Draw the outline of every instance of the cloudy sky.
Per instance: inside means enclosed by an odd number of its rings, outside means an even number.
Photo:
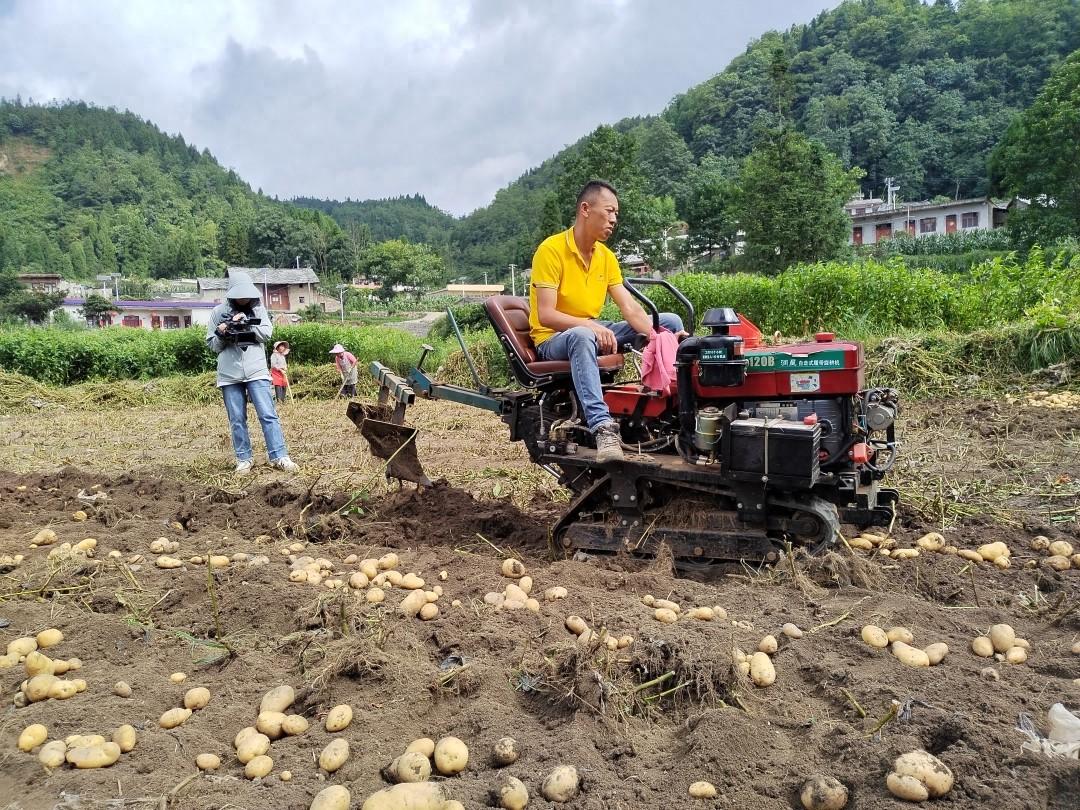
[[[497,190],[596,127],[627,116],[660,112],[672,97],[718,72],[757,35],[807,20],[840,0],[231,0],[0,0],[0,96],[42,101],[74,98],[130,110],[210,152],[254,186],[274,195],[366,199],[421,192],[432,203],[457,215],[487,204]]]

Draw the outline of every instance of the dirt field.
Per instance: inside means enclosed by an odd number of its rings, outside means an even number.
[[[1044,733],[1051,704],[1080,709],[1080,657],[1069,650],[1080,637],[1080,571],[1054,572],[1028,546],[1037,533],[1080,545],[1080,413],[1030,407],[1019,403],[969,401],[910,405],[902,422],[906,454],[895,477],[906,506],[893,534],[902,547],[932,529],[962,549],[1001,539],[1013,550],[1008,571],[938,553],[903,562],[843,549],[824,558],[786,560],[774,570],[729,569],[708,583],[675,578],[666,563],[550,560],[545,537],[566,496],[532,466],[493,416],[454,406],[420,403],[410,416],[425,427],[419,451],[430,475],[447,483],[425,493],[391,491],[338,403],[289,403],[282,413],[291,452],[303,473],[290,477],[260,465],[248,480],[232,478],[224,416],[219,408],[48,411],[0,419],[0,557],[26,556],[0,565],[0,642],[58,627],[65,637],[49,656],[81,659],[84,693],[17,707],[11,701],[25,675],[22,665],[0,670],[0,808],[304,809],[327,783],[347,786],[355,808],[385,783],[379,772],[415,738],[456,735],[472,752],[466,772],[443,781],[448,794],[470,808],[486,807],[499,772],[490,761],[493,742],[509,734],[521,743],[521,759],[504,769],[527,784],[533,808],[554,807],[539,795],[542,778],[558,764],[576,765],[583,787],[567,809],[794,808],[805,777],[827,773],[848,785],[851,809],[903,807],[885,789],[885,775],[897,754],[924,747],[953,769],[957,784],[933,807],[1075,810],[1080,804],[1080,763],[1022,751],[1017,715],[1025,712]],[[439,618],[426,622],[398,615],[401,589],[391,588],[383,604],[369,604],[353,591],[289,582],[291,543],[304,555],[325,558],[346,582],[361,560],[397,551],[401,568],[442,587]],[[135,725],[139,744],[109,769],[48,771],[15,741],[30,723],[46,724],[50,740]],[[249,781],[233,752],[233,735],[254,723],[262,694],[282,683],[297,688],[292,710],[311,721],[309,731],[272,742],[273,774]],[[945,641],[951,651],[940,666],[915,670],[859,639],[866,623],[908,626],[918,646]],[[537,593],[561,584],[569,595],[532,611],[496,611],[482,599],[507,584],[499,565],[510,554],[524,561]],[[1032,646],[1027,664],[1012,665],[974,656],[970,641],[996,622],[1009,622]],[[734,649],[753,651],[766,633],[778,637],[775,685],[758,689],[733,666]],[[659,624],[640,600],[644,594],[726,610],[729,619]],[[617,651],[578,645],[563,624],[568,613],[635,642]],[[158,718],[196,685],[210,688],[211,702],[175,729],[159,729]],[[348,738],[352,755],[340,771],[320,776],[317,755],[334,735]],[[159,570],[149,545],[159,537],[178,542],[178,569]],[[328,709],[349,703],[356,717],[346,730],[330,735],[322,725]],[[46,556],[52,549],[90,537],[98,539],[94,556]],[[190,557],[242,554],[212,575]],[[699,779],[716,784],[716,800],[690,799],[686,788]],[[220,770],[191,778],[201,752],[220,755]],[[59,536],[52,546],[31,549],[30,540],[46,526]],[[806,631],[801,639],[779,634],[786,621]],[[130,698],[112,694],[120,679],[132,686]]]

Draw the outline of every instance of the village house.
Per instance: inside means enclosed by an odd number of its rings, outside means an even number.
[[[113,302],[116,314],[111,315],[106,325],[118,325],[127,327],[149,329],[177,329],[195,326],[208,326],[215,303],[193,300],[153,300],[149,301],[127,300],[118,300]],[[85,298],[64,298],[62,309],[75,320],[85,320],[81,310],[85,303]]]
[[[52,293],[67,289],[68,285],[60,274],[48,273],[21,273],[16,276],[18,282],[23,286],[35,292],[46,293]]]
[[[317,304],[325,311],[337,311],[338,299],[320,295],[316,289],[320,279],[311,268],[255,268],[229,267],[227,271],[230,275],[237,271],[247,273],[262,292],[263,303],[270,312],[295,313],[312,304]],[[197,283],[197,297],[202,301],[220,303],[224,300],[229,282],[228,278],[198,278]]]
[[[445,295],[457,297],[464,301],[480,302],[494,295],[502,295],[505,291],[505,285],[501,284],[448,284],[445,289],[434,291],[428,295]]]
[[[873,244],[903,232],[913,236],[923,237],[932,235],[995,229],[1003,227],[1010,211],[1027,206],[1022,200],[997,200],[987,197],[939,202],[887,202],[878,198],[857,197],[844,206],[852,221],[849,244],[858,246]]]

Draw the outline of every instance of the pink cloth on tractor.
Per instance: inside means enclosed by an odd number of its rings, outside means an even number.
[[[658,331],[653,330],[650,335],[650,340],[642,355],[642,383],[654,391],[666,391],[675,378],[675,363],[678,346],[678,339],[676,335],[666,329],[662,328]]]

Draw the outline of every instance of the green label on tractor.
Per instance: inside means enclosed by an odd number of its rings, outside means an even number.
[[[729,359],[729,355],[728,348],[723,347],[717,348],[705,348],[700,351],[700,360],[706,362],[724,361]]]
[[[843,369],[845,352],[840,350],[827,350],[804,355],[794,355],[784,352],[779,352],[752,354],[747,355],[748,364],[747,373],[783,371],[815,371]]]

